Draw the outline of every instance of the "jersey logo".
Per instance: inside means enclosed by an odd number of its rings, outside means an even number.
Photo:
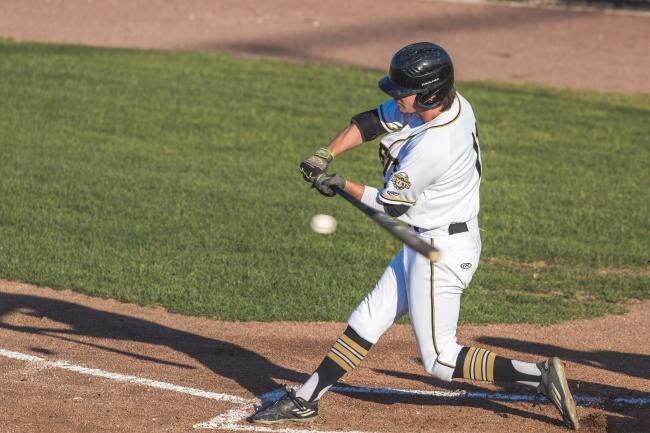
[[[459,266],[463,269],[467,269],[471,268],[472,264],[470,263],[463,263]]]
[[[390,180],[398,190],[407,189],[411,187],[411,182],[406,172],[397,172],[392,175]]]
[[[395,157],[392,156],[390,152],[390,148],[380,142],[379,149],[379,158],[381,163],[383,167],[383,174],[385,175],[392,166],[399,166],[399,160]],[[399,142],[395,142],[394,144]]]

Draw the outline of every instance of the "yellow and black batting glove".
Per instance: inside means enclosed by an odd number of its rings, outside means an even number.
[[[333,156],[329,150],[325,148],[320,148],[310,156],[301,162],[300,166],[300,170],[305,181],[313,184],[316,179],[327,170],[329,163],[333,160]]]

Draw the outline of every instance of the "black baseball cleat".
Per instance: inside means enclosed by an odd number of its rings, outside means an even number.
[[[318,401],[309,402],[295,395],[295,390],[291,389],[283,397],[269,406],[261,408],[246,420],[253,423],[269,424],[287,422],[311,422],[318,416]]]
[[[537,364],[542,374],[540,383],[537,389],[537,391],[545,396],[557,407],[561,414],[566,425],[570,428],[577,430],[579,426],[577,414],[576,406],[567,382],[566,375],[563,362],[558,357],[552,357],[543,362]]]

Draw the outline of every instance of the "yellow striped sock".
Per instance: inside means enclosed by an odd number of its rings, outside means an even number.
[[[336,363],[347,372],[353,369],[361,363],[368,351],[362,347],[345,334],[344,333],[335,343],[326,356]]]
[[[473,347],[470,347],[466,349],[464,360],[458,360],[456,365],[463,365],[462,376],[463,378],[471,380],[484,381],[494,381],[494,368],[496,356],[495,354],[485,349]]]

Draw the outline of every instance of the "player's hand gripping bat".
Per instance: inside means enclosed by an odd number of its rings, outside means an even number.
[[[364,213],[395,237],[399,239],[432,262],[437,261],[440,254],[438,250],[418,237],[405,226],[387,215],[383,212],[374,209],[364,204],[337,186],[331,187],[335,192]]]

